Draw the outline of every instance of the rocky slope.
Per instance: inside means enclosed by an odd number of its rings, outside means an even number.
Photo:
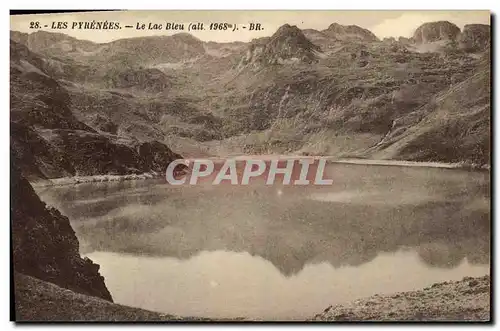
[[[99,273],[99,265],[93,263],[90,259],[81,257],[79,253],[79,243],[67,217],[63,216],[58,210],[46,206],[38,197],[29,183],[21,174],[20,170],[14,162],[11,167],[11,218],[13,265],[15,271],[55,284],[73,291],[101,298],[108,301],[112,301],[111,295],[107,289],[103,278]]]
[[[150,312],[145,310],[117,305],[103,299],[90,296],[69,290],[63,286],[58,286],[50,282],[45,282],[37,278],[32,277],[19,273],[15,273],[14,279],[15,285],[15,322],[68,321],[157,321],[168,318],[164,318],[158,313]]]
[[[461,82],[450,87],[437,94],[432,103],[428,103],[423,107],[409,114],[396,119],[387,135],[378,143],[375,149],[381,151],[378,156],[388,158],[421,161],[437,161],[455,163],[464,162],[473,165],[485,165],[490,164],[490,124],[491,89],[489,62],[485,59],[472,76]]]
[[[331,322],[336,321],[457,321],[490,321],[492,317],[490,310],[490,276],[486,276],[478,278],[465,277],[462,281],[438,283],[422,290],[398,293],[393,295],[385,296],[376,295],[372,297],[355,301],[346,305],[330,306],[310,320],[315,321]]]
[[[49,75],[48,63],[23,45],[11,41],[11,151],[24,175],[31,179],[40,178],[49,178],[78,175],[142,173],[154,171],[162,172],[170,161],[180,157],[165,145],[155,140],[142,141],[133,136],[117,135],[114,123],[106,120],[106,114],[94,119],[94,128],[80,121],[73,113],[72,97],[66,88],[58,81]],[[156,88],[163,82],[140,75],[124,76],[117,84],[139,85],[146,89],[150,86]]]
[[[399,42],[379,42],[368,44],[348,42],[338,42],[335,49],[330,49],[313,65],[305,64],[284,65],[269,67],[257,71],[252,67],[242,68],[228,88],[219,89],[216,96],[208,103],[217,105],[216,115],[223,119],[223,131],[234,138],[227,140],[235,145],[246,146],[250,153],[268,152],[285,153],[292,151],[317,154],[356,155],[379,142],[390,131],[395,120],[410,113],[418,112],[420,108],[433,103],[441,94],[453,89],[477,71],[485,71],[481,63],[464,53],[450,54],[415,52]],[[487,99],[489,90],[482,89],[473,98]],[[452,142],[454,137],[445,135],[441,139]],[[487,109],[482,116],[488,117]]]
[[[162,37],[133,38],[100,44],[77,40],[63,35],[37,32],[29,35],[12,32],[11,39],[28,46],[31,50],[18,51],[24,55],[15,65],[40,97],[39,86],[31,79],[52,87],[51,95],[65,95],[56,99],[68,101],[57,105],[62,115],[52,121],[66,120],[65,126],[86,126],[79,131],[93,132],[115,144],[119,141],[144,142],[154,140],[175,146],[176,152],[192,156],[212,154],[245,153],[301,153],[345,156],[482,163],[488,161],[489,146],[486,142],[489,135],[484,125],[489,125],[489,88],[480,88],[474,93],[464,86],[487,84],[487,80],[476,81],[477,75],[487,77],[490,71],[489,46],[490,42],[489,25],[466,25],[462,31],[451,22],[427,22],[416,29],[413,38],[388,39],[381,41],[371,32],[358,26],[344,26],[334,23],[324,30],[301,29],[285,24],[272,35],[246,43],[206,43],[186,34]],[[410,133],[419,131],[423,116],[429,121],[438,117],[431,140],[436,140],[435,145]],[[470,91],[469,105],[484,106],[479,113],[469,113],[460,104],[456,111],[446,107]],[[25,99],[14,90],[13,105],[20,109],[40,107],[40,102],[35,98]],[[443,155],[443,146],[452,146],[458,137],[450,125],[463,131],[460,140],[468,140],[449,155]],[[135,161],[117,172],[144,170]],[[39,115],[35,111],[16,122],[21,125]],[[34,67],[47,76],[33,74]],[[448,111],[444,121],[440,109]],[[18,73],[14,72],[12,79],[15,85]]]
[[[16,322],[55,322],[59,321],[66,322],[115,322],[134,321],[138,322],[161,321],[185,321],[194,322],[211,320],[204,318],[182,317],[149,311],[142,309],[115,304],[103,299],[75,292],[48,282],[19,273],[16,273],[14,277],[15,287],[15,294]]]

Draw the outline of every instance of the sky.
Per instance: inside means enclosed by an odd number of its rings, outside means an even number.
[[[418,26],[426,22],[444,20],[450,21],[462,29],[464,25],[473,23],[490,24],[490,11],[345,11],[220,11],[144,11],[125,11],[30,15],[17,15],[11,16],[11,30],[29,33],[38,30],[30,28],[30,22],[39,21],[41,25],[49,25],[41,30],[52,32],[61,32],[77,38],[102,43],[124,38],[159,35],[171,35],[176,33],[189,31],[143,30],[136,30],[137,23],[155,23],[164,25],[168,22],[177,23],[183,23],[186,30],[189,23],[203,22],[206,30],[200,31],[190,31],[193,35],[202,40],[207,41],[228,42],[235,41],[249,41],[255,38],[270,36],[282,25],[286,23],[297,26],[302,29],[309,28],[319,30],[325,29],[332,23],[338,23],[344,25],[356,25],[368,29],[380,38],[401,36],[410,37]],[[90,22],[93,20],[102,22],[106,21],[119,22],[121,26],[132,25],[134,28],[123,28],[119,30],[93,30],[71,29],[72,22]],[[263,28],[260,32],[241,28],[236,31],[210,31],[207,26],[211,23],[228,23],[247,26],[251,22],[261,24]],[[68,29],[60,30],[51,29],[52,22],[68,22]]]

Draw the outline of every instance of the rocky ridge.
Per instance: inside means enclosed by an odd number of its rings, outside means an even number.
[[[73,113],[70,93],[60,82],[50,76],[50,71],[46,67],[47,62],[21,44],[11,41],[11,145],[12,157],[16,159],[24,175],[30,178],[49,178],[80,175],[115,174],[123,175],[131,173],[162,172],[169,162],[181,156],[171,151],[166,145],[154,140],[140,141],[134,137],[117,135],[116,128],[112,122],[105,123],[106,117],[102,118],[95,129],[80,121]],[[155,80],[133,75],[127,76],[121,80],[133,85],[141,83],[146,90],[149,86],[156,86]]]
[[[79,242],[70,224],[69,219],[61,214],[57,209],[46,206],[39,198],[27,180],[22,176],[19,168],[14,162],[11,166],[11,219],[13,266],[15,271],[24,274],[52,283],[71,290],[75,292],[97,297],[112,302],[112,297],[105,284],[104,279],[99,273],[99,266],[87,258],[82,258],[79,253]]]

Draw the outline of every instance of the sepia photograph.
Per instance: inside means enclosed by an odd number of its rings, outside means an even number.
[[[15,322],[298,322],[305,323],[374,322],[491,322],[492,214],[492,29],[494,17],[489,10],[392,11],[376,10],[115,10],[111,11],[10,12],[10,180],[11,320]]]

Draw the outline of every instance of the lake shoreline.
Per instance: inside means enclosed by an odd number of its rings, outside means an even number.
[[[137,174],[117,175],[109,174],[103,175],[81,176],[63,177],[46,179],[42,179],[30,181],[31,186],[39,188],[46,187],[74,185],[88,183],[119,182],[140,180],[141,181],[148,180],[152,180],[159,179],[163,177],[161,174],[152,172],[150,173]]]
[[[392,166],[409,167],[439,168],[448,169],[457,169],[475,171],[490,171],[490,165],[479,165],[464,163],[447,163],[441,162],[419,161],[391,160],[383,160],[361,159],[354,159],[330,159],[331,163],[366,165]]]
[[[308,158],[325,159],[335,164],[365,165],[382,166],[411,167],[434,168],[486,172],[490,171],[490,165],[470,165],[462,163],[444,163],[440,162],[389,160],[383,160],[361,159],[352,158],[340,159],[329,156],[306,156],[284,155],[244,155],[240,156],[227,157],[230,159],[234,159],[242,161],[246,159],[252,159],[256,158],[267,159],[271,159],[279,157],[283,159],[297,159]],[[153,180],[163,178],[163,173],[149,172],[148,173],[119,175],[109,174],[85,176],[78,176],[41,179],[30,181],[31,185],[35,187],[47,187],[56,186],[75,185],[85,183],[115,182],[141,180]],[[221,159],[219,158],[201,158],[204,159]]]

